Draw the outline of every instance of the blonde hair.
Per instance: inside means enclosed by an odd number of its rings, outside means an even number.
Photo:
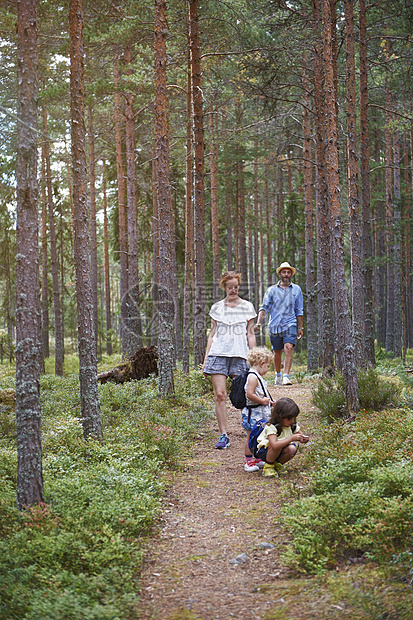
[[[273,354],[268,348],[264,347],[255,347],[249,351],[248,356],[248,362],[250,366],[254,366],[266,363],[271,363],[273,358]]]
[[[241,275],[239,272],[233,271],[227,271],[221,276],[220,283],[220,288],[225,289],[226,282],[232,279],[236,279],[238,280],[238,284],[241,285]]]

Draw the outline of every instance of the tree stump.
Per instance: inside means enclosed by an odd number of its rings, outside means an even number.
[[[157,365],[158,355],[156,347],[152,346],[139,348],[135,353],[119,365],[112,369],[98,374],[97,379],[102,384],[110,381],[118,384],[122,384],[127,381],[136,380],[149,377],[152,374],[158,375],[158,367]]]

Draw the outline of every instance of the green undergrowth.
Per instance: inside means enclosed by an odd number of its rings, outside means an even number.
[[[408,406],[378,411],[361,411],[351,424],[340,419],[330,424],[324,424],[307,450],[302,467],[307,476],[307,486],[301,490],[299,500],[286,502],[282,515],[282,522],[291,536],[291,541],[284,554],[284,562],[299,573],[318,574],[337,570],[349,564],[375,566],[382,583],[387,585],[377,590],[359,587],[347,595],[354,599],[352,604],[365,607],[368,618],[411,618],[404,610],[413,611],[413,529],[413,411]],[[392,604],[396,615],[381,615],[377,610],[384,609],[387,588],[392,588]]]
[[[157,517],[162,499],[164,472],[179,468],[183,458],[190,453],[193,437],[212,415],[209,386],[199,371],[192,371],[187,377],[176,371],[176,395],[169,399],[159,399],[156,377],[122,385],[106,384],[99,387],[104,437],[102,442],[83,440],[80,413],[78,379],[75,374],[61,378],[45,374],[41,379],[43,465],[45,503],[20,513],[15,508],[17,467],[14,412],[5,405],[0,410],[0,619],[45,620],[113,620],[131,617],[139,600],[137,574],[148,537]],[[13,387],[13,369],[4,369],[0,382],[0,389]],[[117,361],[104,360],[110,368]]]

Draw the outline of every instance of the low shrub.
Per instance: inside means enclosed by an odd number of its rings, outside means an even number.
[[[388,407],[397,403],[402,391],[402,385],[396,380],[383,378],[375,369],[371,368],[365,371],[359,371],[358,378],[360,405],[364,409],[377,411]],[[321,378],[313,391],[312,402],[320,411],[321,416],[326,420],[330,422],[338,418],[346,417],[347,413],[343,375],[339,373],[332,377],[327,376]]]

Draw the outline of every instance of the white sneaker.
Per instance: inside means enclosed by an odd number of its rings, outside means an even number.
[[[254,472],[259,471],[260,468],[259,468],[258,464],[255,463],[255,459],[249,459],[251,460],[246,460],[244,466],[244,471],[249,472]]]
[[[277,376],[276,374],[275,378],[274,385],[279,386],[277,385],[282,385],[282,380],[281,376]]]
[[[284,376],[282,381],[282,385],[292,385],[292,381],[291,383],[289,376],[285,375]]]

